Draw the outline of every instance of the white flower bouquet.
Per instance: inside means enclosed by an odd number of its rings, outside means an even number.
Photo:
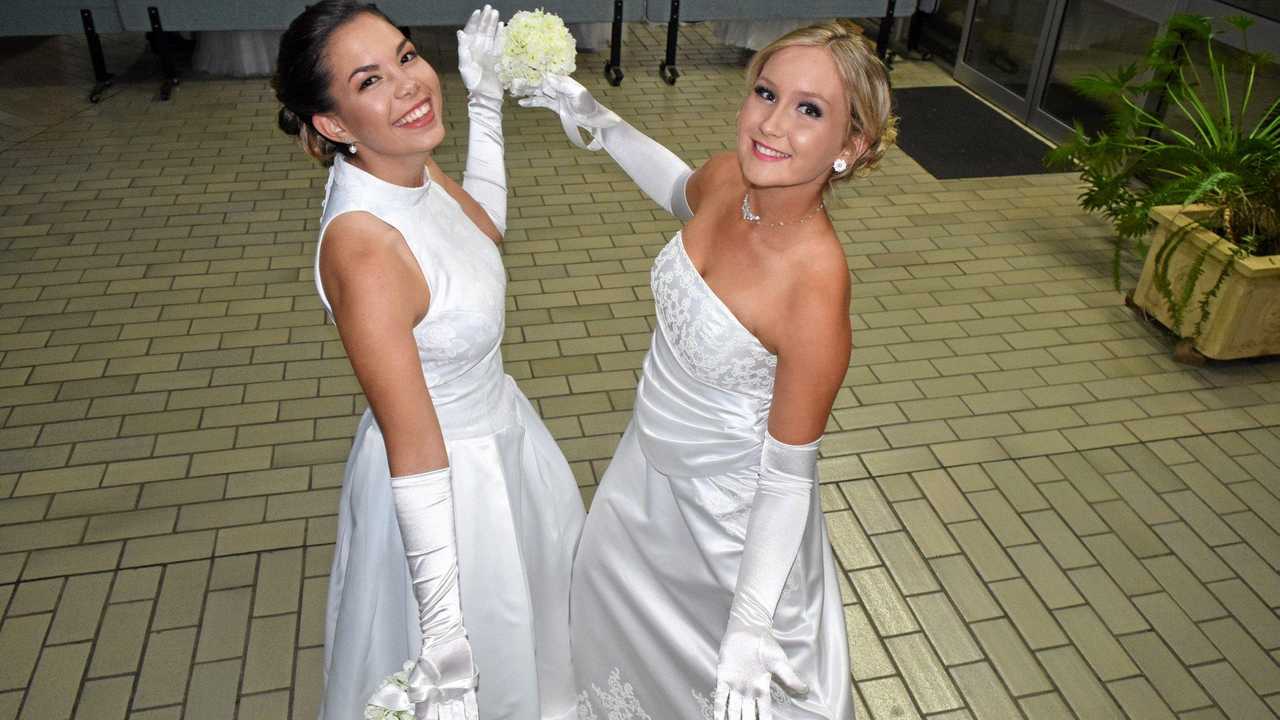
[[[532,11],[517,11],[506,24],[504,45],[498,64],[498,73],[503,86],[513,96],[531,95],[541,84],[547,74],[570,75],[575,71],[576,44],[560,16],[539,9]]]

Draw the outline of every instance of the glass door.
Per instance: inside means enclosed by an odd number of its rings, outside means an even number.
[[[1070,82],[1085,74],[1112,71],[1143,59],[1151,43],[1174,12],[1187,12],[1213,17],[1224,30],[1220,37],[1224,46],[1234,46],[1240,36],[1221,19],[1244,14],[1256,22],[1249,35],[1251,50],[1280,51],[1280,3],[1275,0],[1030,0],[969,0],[955,65],[955,78],[1015,117],[1055,140],[1066,138],[1077,121],[1091,131],[1105,126],[1106,108],[1076,92]],[[1258,78],[1259,89],[1271,90],[1277,81],[1274,77]]]
[[[969,84],[978,85],[981,92],[1017,116],[1026,117],[1037,66],[1054,7],[1061,0],[975,0],[971,5],[968,23],[968,34],[956,68],[956,77]]]
[[[1044,50],[1057,13],[1063,0],[970,0],[954,73],[957,80],[1019,120],[1028,122],[1038,89],[1037,82],[1042,70]]]
[[[1165,0],[1065,0],[1061,20],[1054,31],[1052,47],[1045,60],[1045,78],[1038,99],[1026,121],[1051,137],[1057,138],[1067,134],[1077,121],[1091,132],[1105,128],[1107,107],[1076,92],[1071,84],[1072,80],[1088,74],[1113,72],[1120,67],[1141,63],[1170,11],[1170,3]]]

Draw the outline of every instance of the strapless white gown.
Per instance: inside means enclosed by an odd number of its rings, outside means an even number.
[[[320,236],[338,214],[364,210],[399,230],[421,267],[431,294],[428,314],[414,330],[423,371],[443,431],[452,472],[463,619],[479,671],[478,704],[482,720],[547,720],[573,717],[575,697],[568,642],[568,594],[571,560],[585,516],[581,498],[567,461],[528,401],[504,370],[499,346],[503,336],[506,274],[497,248],[438,183],[410,189],[382,181],[339,158],[331,170]],[[389,472],[382,434],[372,414],[366,411],[358,426],[343,480],[326,618],[325,691],[320,720],[361,720],[367,701],[384,680],[417,654],[421,643],[415,603],[389,485]],[[329,308],[319,276],[317,259],[316,282],[324,307]]]
[[[573,655],[579,690],[579,719],[677,720],[710,718],[718,651],[733,596],[772,398],[776,359],[738,321],[700,277],[677,234],[659,254],[650,275],[658,322],[637,391],[634,416],[594,498],[575,562],[571,600]],[[811,691],[804,698],[785,698],[774,684],[774,714],[778,719],[853,719],[850,671],[842,605],[818,492],[814,492],[802,545],[775,612],[775,635]]]

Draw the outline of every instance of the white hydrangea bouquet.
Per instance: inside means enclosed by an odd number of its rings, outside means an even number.
[[[517,11],[506,24],[504,45],[498,63],[498,74],[504,88],[513,96],[529,95],[538,89],[547,74],[570,75],[575,71],[576,43],[560,16],[538,9],[533,11]]]

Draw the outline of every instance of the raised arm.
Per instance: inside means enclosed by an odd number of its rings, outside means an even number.
[[[694,172],[690,166],[664,146],[645,135],[595,100],[587,89],[569,76],[547,76],[537,93],[521,100],[520,105],[527,107],[542,107],[554,110],[560,115],[563,126],[571,141],[580,147],[595,150],[602,147],[636,183],[644,193],[665,210],[683,221],[692,218],[693,210],[686,194],[686,186]],[[579,133],[580,128],[592,133],[593,139],[589,144],[583,142]]]
[[[797,310],[774,334],[779,358],[767,435],[762,450],[759,478],[749,517],[745,542],[727,627],[720,646],[714,716],[721,719],[727,709],[729,720],[772,719],[770,684],[772,676],[795,695],[808,691],[772,633],[773,616],[803,539],[817,476],[816,466],[819,441],[848,364],[851,331],[848,315],[848,276],[841,261],[840,273],[820,272],[797,284],[785,305]]]
[[[468,151],[462,187],[483,210],[490,223],[477,222],[478,226],[497,242],[501,241],[506,228],[507,198],[502,121],[503,92],[496,68],[503,42],[504,30],[497,11],[486,4],[483,9],[474,11],[464,29],[457,32],[459,71],[468,93]]]
[[[376,707],[396,709],[415,702],[455,713],[449,716],[476,720],[476,669],[462,622],[450,470],[442,432],[429,394],[412,330],[428,308],[428,289],[422,273],[398,232],[365,213],[341,214],[327,227],[320,258],[320,273],[345,350],[379,426],[387,451],[392,496],[417,606],[422,642],[406,691],[392,684],[379,689],[368,702]]]

